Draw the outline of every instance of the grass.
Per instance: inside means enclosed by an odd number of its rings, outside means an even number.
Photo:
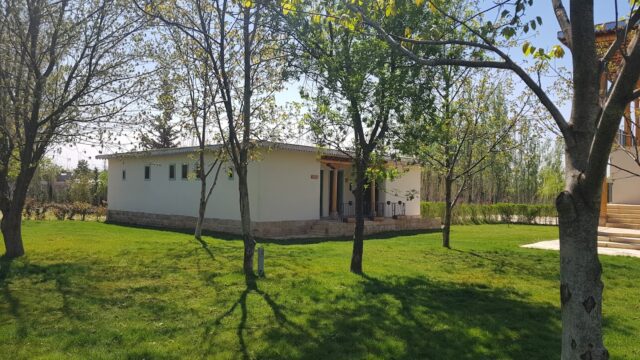
[[[520,244],[558,237],[556,227],[508,225],[456,226],[452,232],[453,251],[439,247],[439,233],[373,239],[365,242],[365,277],[348,273],[351,245],[349,241],[329,241],[304,244],[265,243],[267,277],[248,282],[240,272],[242,243],[233,239],[205,237],[206,249],[187,234],[90,222],[27,221],[23,229],[28,257],[0,264],[0,358],[21,359],[177,359],[181,358],[250,359],[548,359],[559,358],[559,337],[558,252],[518,248]],[[637,280],[640,276],[640,259],[602,256],[605,286],[605,341],[615,359],[640,359],[640,344],[635,337],[640,331],[640,313]]]

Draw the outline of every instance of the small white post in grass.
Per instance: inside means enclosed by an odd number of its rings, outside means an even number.
[[[258,250],[258,275],[260,276],[264,276],[264,249],[263,247],[259,247]]]

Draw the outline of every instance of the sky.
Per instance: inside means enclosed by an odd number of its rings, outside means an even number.
[[[536,46],[548,49],[558,44],[557,35],[559,28],[551,4],[551,0],[535,0],[533,5],[527,12],[527,17],[533,19],[539,16],[544,20],[542,26],[538,27],[536,33],[531,34],[527,40]],[[79,159],[86,159],[92,167],[102,169],[106,167],[106,161],[94,159],[99,153],[98,148],[80,144],[62,146],[52,151],[49,155],[58,164],[69,169],[74,169]],[[614,0],[595,0],[595,23],[603,23],[615,20]],[[299,100],[298,89],[299,83],[290,83],[282,93],[277,94],[277,100],[280,104]],[[554,66],[558,67],[562,66],[570,70],[572,69],[571,58],[568,53],[563,59],[554,60]],[[509,50],[510,55],[520,62],[525,60],[519,46]],[[629,10],[628,1],[619,0],[619,16],[625,16]],[[570,104],[566,103],[559,107],[567,118],[570,114]],[[485,8],[491,5],[492,1],[483,0],[479,8]],[[516,82],[518,90],[524,90],[524,85],[520,82]],[[569,1],[565,0],[565,5],[568,9]]]

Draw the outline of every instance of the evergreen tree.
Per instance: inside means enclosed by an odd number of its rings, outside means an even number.
[[[179,128],[178,124],[173,121],[173,117],[175,112],[175,104],[174,87],[171,82],[168,72],[162,72],[160,82],[160,91],[155,108],[162,114],[154,116],[147,121],[145,128],[140,131],[140,142],[143,149],[173,148],[178,146]]]
[[[76,169],[74,169],[74,177],[84,176],[89,174],[91,171],[87,160],[83,159],[79,160],[77,164]]]

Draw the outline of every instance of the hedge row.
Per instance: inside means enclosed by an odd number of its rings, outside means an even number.
[[[60,203],[48,203],[38,202],[32,199],[28,199],[25,204],[24,211],[24,217],[28,219],[45,220],[43,219],[51,218],[51,214],[56,220],[73,220],[77,218],[83,221],[90,215],[95,216],[96,221],[106,217],[106,208],[102,206],[95,206],[86,202]]]
[[[495,223],[517,223],[540,224],[557,224],[557,214],[555,206],[551,205],[529,204],[502,203],[490,204],[464,204],[458,204],[454,207],[452,219],[452,224],[472,224]],[[444,218],[445,208],[445,202],[421,202],[421,211],[422,217],[429,218]]]

